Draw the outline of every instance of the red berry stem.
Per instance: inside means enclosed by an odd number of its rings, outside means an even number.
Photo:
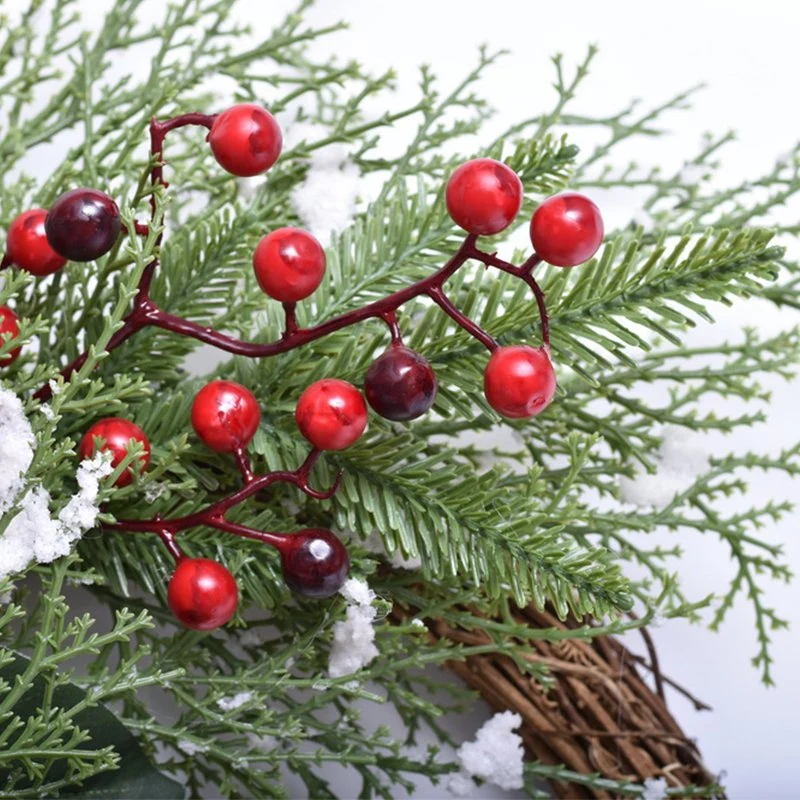
[[[310,497],[320,500],[330,499],[338,490],[341,481],[342,473],[338,473],[331,487],[326,490],[317,490],[309,484],[310,472],[322,453],[321,449],[313,449],[299,468],[293,471],[284,470],[271,472],[245,479],[245,485],[235,492],[217,501],[205,508],[186,516],[168,520],[157,518],[149,520],[120,520],[114,523],[106,523],[103,527],[110,530],[124,530],[134,532],[148,532],[160,535],[165,532],[173,535],[190,528],[201,526],[219,527],[219,522],[224,521],[224,516],[229,510],[276,483],[283,482],[293,484]]]
[[[383,320],[385,321],[389,329],[391,338],[392,345],[399,346],[403,345],[402,334],[398,322],[396,310],[391,310],[382,315]]]
[[[168,530],[155,531],[161,539],[170,554],[177,563],[186,558],[186,554],[181,549],[177,542],[175,533]]]
[[[383,319],[389,326],[393,343],[402,342],[395,314],[401,306],[418,296],[428,296],[461,327],[493,352],[499,347],[495,339],[457,308],[444,293],[443,286],[468,260],[473,259],[522,279],[531,287],[538,305],[544,345],[549,351],[549,329],[544,295],[531,273],[540,260],[536,253],[518,267],[476,247],[478,233],[469,233],[458,250],[446,264],[428,277],[383,298],[314,326],[302,329],[297,323],[295,302],[284,302],[285,329],[280,339],[267,344],[247,342],[162,310],[149,297],[153,277],[159,263],[156,258],[146,267],[141,277],[132,310],[125,318],[122,327],[109,341],[105,351],[113,350],[142,328],[152,326],[190,337],[229,353],[255,358],[269,357],[300,347],[351,325],[373,318]],[[163,156],[164,142],[168,133],[179,128],[196,125],[211,129],[218,115],[186,113],[164,121],[153,119],[150,125],[151,154],[155,162],[150,175],[153,186],[169,187],[163,176],[164,163]],[[60,372],[65,381],[85,363],[89,353],[84,353]],[[52,394],[49,383],[39,388],[33,396],[41,402],[48,400]],[[149,232],[149,226],[135,222],[135,233],[145,235]],[[154,191],[150,199],[153,220],[156,215],[156,197]],[[162,243],[160,235],[155,246]]]
[[[441,286],[432,286],[426,293],[441,309],[464,329],[485,346],[492,353],[498,346],[497,341],[476,323],[464,315],[452,302],[445,294]]]
[[[240,446],[234,451],[234,455],[237,462],[237,465],[242,475],[245,485],[249,485],[255,478],[252,468],[250,460],[246,453],[244,448]]]

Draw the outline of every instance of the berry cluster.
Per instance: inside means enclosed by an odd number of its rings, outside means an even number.
[[[366,426],[366,407],[358,389],[343,381],[322,380],[310,386],[297,404],[297,418],[300,429],[314,447],[299,470],[254,475],[246,450],[260,424],[260,409],[255,396],[245,387],[232,381],[214,380],[199,390],[192,405],[191,423],[199,439],[212,450],[233,455],[244,480],[242,489],[196,513],[176,519],[122,520],[105,526],[110,529],[155,533],[161,537],[177,564],[168,588],[168,603],[176,618],[189,627],[208,631],[226,623],[236,611],[239,595],[234,577],[222,564],[204,558],[188,558],[176,542],[177,533],[200,525],[265,542],[279,550],[284,581],[294,592],[307,598],[325,598],[337,592],[347,577],[350,561],[345,547],[331,531],[311,528],[293,534],[259,531],[225,519],[227,511],[276,482],[290,482],[315,499],[329,498],[338,489],[339,477],[329,491],[318,491],[308,485],[310,471],[324,449],[341,450],[357,440]],[[143,471],[148,467],[150,445],[147,436],[136,424],[121,418],[109,418],[94,424],[85,434],[80,445],[81,458],[90,457],[99,451],[107,452],[115,470],[122,465],[132,441],[141,444],[141,454],[116,477],[116,485],[123,486],[133,481],[134,471]]]
[[[446,187],[446,205],[452,220],[468,233],[460,248],[444,266],[421,281],[355,310],[308,328],[298,326],[295,305],[318,289],[327,270],[324,248],[309,232],[289,226],[263,236],[253,253],[253,268],[261,290],[284,307],[285,329],[279,340],[266,344],[247,342],[171,314],[157,306],[148,293],[158,261],[153,259],[143,273],[132,308],[106,348],[112,350],[145,327],[154,326],[185,335],[231,353],[259,358],[284,353],[363,320],[380,319],[389,327],[390,347],[369,366],[364,379],[364,396],[354,385],[332,378],[315,382],[300,395],[295,414],[298,427],[314,448],[298,470],[254,475],[245,451],[261,421],[258,401],[244,386],[216,380],[199,391],[192,408],[192,424],[198,436],[210,449],[234,455],[244,481],[243,488],[202,511],[179,519],[124,520],[105,527],[121,530],[150,532],[159,535],[177,562],[167,595],[175,617],[190,627],[208,630],[228,622],[239,603],[236,583],[225,566],[206,559],[187,558],[174,539],[180,531],[200,525],[263,541],[279,549],[285,581],[296,593],[321,598],[336,592],[346,577],[349,561],[345,548],[329,530],[308,530],[293,534],[258,531],[225,519],[225,512],[277,481],[290,482],[314,498],[331,497],[339,481],[326,493],[309,486],[309,472],[323,451],[347,448],[361,436],[368,422],[367,403],[381,417],[405,423],[431,410],[439,383],[427,359],[404,344],[396,312],[408,301],[425,295],[491,352],[484,374],[484,394],[489,405],[506,418],[534,417],[550,404],[557,386],[550,355],[549,326],[544,296],[532,273],[541,260],[559,267],[572,267],[592,258],[603,240],[603,222],[596,205],[582,195],[566,192],[543,201],[532,216],[529,235],[535,252],[519,267],[477,247],[478,237],[499,234],[514,222],[522,206],[523,188],[520,179],[506,164],[483,157],[462,164],[451,176]],[[78,188],[61,195],[48,211],[31,208],[12,221],[1,268],[13,265],[39,276],[52,274],[70,261],[92,261],[110,252],[123,230],[118,205],[97,189]],[[253,176],[268,170],[278,160],[282,145],[281,129],[268,111],[254,104],[239,104],[217,115],[193,113],[151,123],[152,183],[165,189],[163,143],[169,131],[194,124],[209,129],[207,140],[219,165],[236,176]],[[445,282],[471,259],[519,278],[530,287],[538,305],[543,339],[541,347],[522,345],[503,346],[453,304],[444,291]],[[126,458],[131,441],[140,443],[139,454],[115,480],[120,487],[133,481],[135,470],[148,468],[150,445],[144,432],[130,421],[116,418],[98,421],[86,432],[79,450],[85,458],[99,447],[110,453],[115,468]],[[12,339],[19,335],[18,318],[6,306],[0,307],[0,334]],[[86,352],[60,372],[66,380],[86,362]],[[51,388],[46,384],[33,395],[42,402],[50,398]],[[150,226],[135,222],[135,234],[148,235]],[[11,364],[20,353],[15,348],[0,363]],[[155,194],[151,198],[152,218],[156,215]]]

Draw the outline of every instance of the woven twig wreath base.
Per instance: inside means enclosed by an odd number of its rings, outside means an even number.
[[[556,641],[533,639],[524,659],[547,668],[553,684],[548,688],[521,671],[511,658],[497,654],[482,654],[446,664],[450,669],[479,693],[494,711],[512,710],[522,716],[521,734],[529,758],[553,765],[562,765],[581,774],[600,773],[603,777],[640,783],[648,778],[664,778],[670,787],[705,786],[714,783],[713,775],[704,767],[696,744],[686,736],[669,711],[664,700],[664,685],[670,685],[691,699],[699,710],[709,708],[660,674],[655,651],[645,630],[649,660],[634,655],[613,637]],[[467,645],[491,643],[486,633],[455,628],[439,620],[425,620],[431,635]],[[578,626],[578,622],[562,622],[552,614],[531,608],[513,609],[518,620],[532,627],[565,629]],[[612,798],[613,794],[572,783],[554,782],[550,787],[557,797],[580,798]],[[651,672],[655,689],[642,679],[641,669]],[[409,614],[397,607],[393,614],[400,620]]]

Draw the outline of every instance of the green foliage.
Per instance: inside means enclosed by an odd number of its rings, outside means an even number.
[[[366,439],[346,452],[327,455],[313,477],[322,486],[344,468],[343,491],[323,504],[282,486],[236,510],[236,519],[258,528],[290,531],[313,524],[332,525],[349,536],[354,575],[366,575],[381,598],[417,606],[419,614],[486,628],[496,649],[512,657],[533,638],[589,637],[645,625],[655,612],[698,619],[711,598],[686,598],[674,576],[680,551],[666,542],[666,531],[688,530],[717,537],[736,565],[733,579],[711,611],[715,628],[740,596],[753,605],[758,643],[756,664],[769,682],[770,633],[786,623],[763,602],[764,580],[791,577],[780,551],[758,531],[790,510],[785,503],[728,512],[721,500],[746,493],[748,470],[800,471],[800,447],[789,445],[783,454],[733,454],[717,460],[663,509],[620,507],[619,478],[654,469],[664,423],[695,431],[729,431],[764,419],[762,375],[792,376],[800,351],[797,328],[764,339],[748,329],[739,339],[699,348],[686,343],[687,330],[733,299],[757,295],[778,306],[800,308],[796,270],[780,248],[797,227],[753,228],[800,191],[798,153],[761,177],[730,189],[619,162],[617,154],[630,138],[660,135],[663,116],[687,105],[687,92],[654,109],[590,118],[571,110],[593,54],[570,75],[558,57],[555,106],[513,126],[479,153],[505,159],[524,179],[526,213],[545,195],[566,186],[644,190],[648,225],[632,222],[612,232],[599,258],[576,270],[543,269],[561,389],[549,412],[529,423],[500,420],[479,392],[486,352],[436,308],[417,300],[401,311],[409,345],[426,353],[441,380],[434,415],[402,428],[373,417]],[[236,181],[219,173],[200,135],[169,137],[170,193],[157,198],[166,233],[154,290],[156,302],[175,313],[263,342],[280,336],[280,311],[256,290],[248,256],[266,229],[300,223],[290,199],[316,150],[345,141],[361,171],[380,175],[382,191],[328,247],[328,272],[320,290],[298,310],[301,324],[328,319],[427,275],[450,256],[462,238],[443,208],[445,175],[473,148],[489,110],[475,83],[498,56],[482,51],[476,70],[454,89],[440,89],[429,69],[422,69],[419,100],[397,109],[390,94],[394,75],[368,76],[357,64],[318,60],[313,44],[340,26],[317,31],[302,20],[305,3],[266,39],[242,51],[228,1],[190,0],[168,6],[161,21],[141,19],[142,0],[116,0],[96,34],[82,31],[70,0],[35,1],[20,22],[3,27],[0,45],[0,230],[20,211],[77,184],[105,186],[122,201],[126,222],[145,215],[149,198],[146,134],[148,119],[250,99],[325,127],[329,135],[286,151],[253,200],[243,200]],[[208,635],[176,628],[164,607],[169,558],[152,536],[91,533],[72,556],[0,584],[14,599],[0,608],[0,670],[25,666],[0,684],[0,796],[26,797],[86,789],[102,778],[125,793],[126,742],[96,737],[93,721],[108,707],[158,768],[183,780],[193,797],[211,789],[225,796],[282,796],[287,768],[317,797],[332,796],[323,767],[332,762],[360,773],[363,796],[389,797],[417,774],[436,780],[457,769],[435,749],[421,754],[411,746],[422,727],[448,742],[440,720],[472,700],[430,668],[483,650],[427,641],[416,626],[377,625],[379,658],[355,677],[324,679],[332,624],[343,615],[342,602],[310,603],[290,599],[273,553],[255,543],[197,529],[184,537],[187,551],[225,560],[240,584],[243,608],[229,629]],[[196,342],[162,331],[146,330],[109,355],[103,350],[128,310],[139,276],[156,251],[157,229],[145,241],[132,236],[96,264],[73,264],[50,280],[6,270],[0,293],[22,316],[23,357],[3,374],[3,385],[26,396],[88,346],[88,363],[53,397],[51,416],[26,403],[38,443],[26,484],[45,486],[59,508],[74,487],[75,443],[92,420],[112,413],[131,417],[147,431],[153,444],[152,468],[129,488],[104,490],[108,518],[189,514],[238,484],[228,458],[206,451],[189,435],[188,410],[198,383],[183,367]],[[225,359],[215,372],[248,385],[260,399],[265,416],[252,448],[257,471],[298,466],[306,449],[292,420],[293,403],[309,381],[331,374],[357,382],[388,339],[384,326],[369,322],[268,360]],[[503,341],[538,341],[538,316],[523,283],[469,265],[447,285],[454,302]],[[553,606],[560,615],[593,615],[603,623],[564,631],[530,630],[484,619],[510,597]],[[572,780],[621,795],[641,794],[637,786],[530,763],[528,778]],[[353,701],[394,705],[407,738],[371,729]],[[421,573],[391,570],[361,544],[375,530],[388,552],[422,557]],[[403,119],[416,125],[404,154],[390,158],[381,149],[381,130]],[[706,141],[688,164],[712,174],[727,135]],[[52,175],[30,175],[45,147],[64,155]],[[71,608],[87,593],[111,615],[94,620]],[[123,66],[147,53],[148,73],[128,77]],[[206,79],[217,74],[229,79],[225,98],[214,96]],[[706,412],[719,398],[740,400],[737,412]],[[224,712],[218,702],[239,692],[250,693],[243,705]],[[578,154],[587,129],[601,132],[601,143]],[[642,401],[643,388],[664,388],[662,403]],[[36,34],[30,19],[41,5],[49,23]],[[518,663],[546,685],[547,674]],[[18,510],[0,519],[0,536]],[[635,603],[638,622],[624,615]],[[387,111],[366,115],[380,101]]]

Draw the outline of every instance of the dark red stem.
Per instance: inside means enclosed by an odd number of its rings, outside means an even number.
[[[461,327],[492,351],[498,346],[494,338],[457,308],[444,293],[443,285],[467,260],[474,259],[524,280],[531,288],[538,304],[544,345],[549,349],[549,327],[544,295],[532,275],[532,270],[540,260],[535,254],[519,267],[476,248],[477,235],[469,234],[453,257],[440,269],[421,281],[364,306],[312,327],[300,328],[297,323],[295,303],[284,303],[285,329],[279,341],[263,344],[244,341],[162,310],[151,300],[149,293],[158,262],[155,258],[143,271],[132,311],[125,319],[123,326],[111,339],[106,347],[107,352],[113,350],[143,327],[154,326],[189,337],[230,353],[257,358],[273,356],[302,346],[348,326],[373,318],[382,318],[389,326],[393,343],[402,342],[395,312],[403,305],[418,296],[429,296]],[[151,219],[155,220],[157,211],[155,186],[169,187],[163,176],[163,152],[164,140],[170,131],[187,126],[211,127],[216,116],[197,113],[187,113],[162,122],[152,119],[150,127],[151,152],[154,162],[150,177],[154,190],[151,195]],[[84,353],[61,371],[65,381],[86,362],[88,354]],[[51,387],[47,384],[38,389],[34,396],[43,403],[51,397]],[[135,232],[140,235],[149,235],[150,226],[135,221]],[[160,235],[155,245],[160,246]]]
[[[284,534],[259,531],[228,521],[224,516],[229,510],[276,483],[282,482],[292,484],[314,499],[330,499],[338,490],[342,475],[338,473],[332,486],[326,490],[315,489],[309,484],[310,472],[323,452],[315,449],[311,451],[301,466],[293,471],[276,471],[255,477],[250,470],[249,460],[242,450],[234,454],[243,472],[244,486],[235,492],[198,511],[186,516],[167,520],[157,517],[150,520],[120,520],[114,523],[105,523],[102,527],[106,530],[155,533],[159,536],[176,559],[183,556],[175,540],[176,534],[191,528],[205,526],[263,541],[280,549],[291,534]]]

